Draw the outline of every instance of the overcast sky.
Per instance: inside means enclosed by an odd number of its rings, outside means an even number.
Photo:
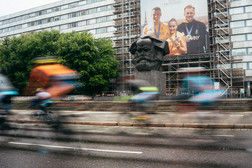
[[[24,10],[39,6],[54,2],[59,1],[61,0],[1,0],[0,9],[0,16],[2,16],[10,14]]]

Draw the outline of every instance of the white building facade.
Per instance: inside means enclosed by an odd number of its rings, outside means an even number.
[[[104,37],[113,38],[115,29],[114,26],[114,16],[113,9],[114,0],[62,0],[57,2],[56,2],[34,8],[26,10],[12,14],[0,17],[0,39],[3,39],[5,37],[17,36],[21,34],[32,33],[47,30],[58,30],[61,32],[70,32],[74,31],[78,32],[87,31],[92,33],[95,38]]]
[[[230,32],[229,34],[231,47],[230,48],[230,55],[232,59],[231,69],[241,69],[242,74],[240,74],[241,78],[235,78],[233,74],[233,86],[238,89],[235,90],[241,94],[246,93],[247,97],[251,97],[251,89],[250,84],[252,81],[252,0],[229,0],[229,9],[228,7],[229,23]],[[239,85],[235,85],[236,82]]]

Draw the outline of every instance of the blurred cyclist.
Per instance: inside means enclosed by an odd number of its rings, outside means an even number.
[[[144,111],[147,113],[155,113],[154,109],[153,108],[155,107],[155,103],[151,102],[153,100],[157,100],[159,94],[159,90],[158,88],[151,85],[146,81],[145,80],[141,80],[135,79],[137,80],[128,80],[127,79],[126,84],[130,86],[132,91],[135,93],[128,101],[134,104],[135,104],[135,108],[139,108],[139,110]]]
[[[63,65],[59,64],[59,62],[56,57],[50,57],[52,56],[48,57],[41,57],[34,59],[34,62],[37,66],[32,69],[27,87],[26,86],[25,94],[30,94],[28,95],[36,94],[36,98],[35,99],[32,103],[31,107],[33,107],[39,104],[40,109],[46,113],[47,113],[47,107],[50,106],[50,99],[52,98],[61,97],[73,91],[77,83],[77,79],[79,78],[79,74],[75,71]]]
[[[11,83],[8,78],[8,77],[2,74],[1,67],[0,69],[0,101],[1,105],[0,120],[0,127],[3,128],[9,128],[9,126],[5,123],[6,119],[6,115],[10,114],[9,113],[10,108],[11,104],[11,100],[12,96],[18,95],[18,92]]]
[[[216,90],[214,87],[214,80],[208,76],[204,75],[203,72],[207,70],[206,69],[202,67],[192,67],[188,68],[182,68],[177,71],[184,73],[186,75],[183,79],[181,95],[178,97],[181,99],[187,99],[189,103],[198,105],[199,106],[205,108],[209,108],[214,107],[214,101],[215,103],[218,98],[221,98],[224,93],[224,90]]]

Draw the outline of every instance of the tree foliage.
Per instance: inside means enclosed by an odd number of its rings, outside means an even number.
[[[56,56],[60,59],[61,63],[79,72],[81,75],[80,81],[83,85],[82,90],[84,93],[91,94],[99,93],[104,90],[108,89],[109,81],[111,78],[115,78],[119,75],[117,70],[119,63],[114,58],[114,52],[111,40],[107,39],[95,39],[91,34],[86,32],[78,33],[74,32],[68,33],[61,33],[58,31],[44,31],[38,33],[22,35],[18,37],[6,38],[2,41],[2,45],[0,47],[0,66],[5,74],[10,78],[16,88],[22,93],[27,83],[30,72],[33,67],[32,59],[36,57],[52,56]]]

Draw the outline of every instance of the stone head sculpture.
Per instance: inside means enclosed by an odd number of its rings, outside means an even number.
[[[154,38],[150,36],[144,36],[140,38],[135,42],[131,45],[130,50],[129,48],[130,53],[134,55],[133,63],[138,71],[149,71],[154,70],[161,71],[163,58],[164,55],[169,54],[169,49],[167,41],[162,40]]]

